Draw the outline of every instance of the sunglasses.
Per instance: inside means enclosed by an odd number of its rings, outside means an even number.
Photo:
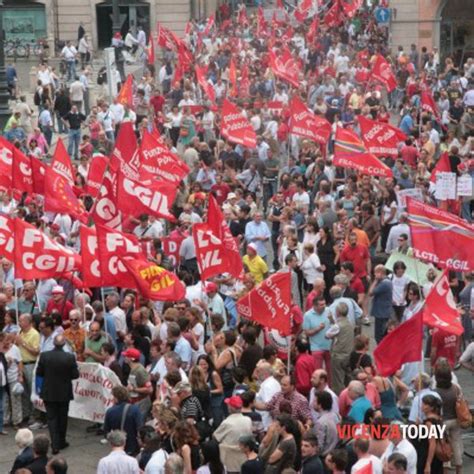
[[[79,320],[77,319],[70,319],[71,322],[76,322]]]

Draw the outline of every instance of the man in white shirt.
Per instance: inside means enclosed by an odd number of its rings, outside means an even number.
[[[327,372],[323,369],[318,369],[313,372],[311,379],[311,382],[313,387],[310,391],[309,403],[313,421],[314,424],[320,418],[320,413],[316,409],[315,405],[316,397],[316,392],[326,391],[331,395],[333,402],[332,406],[331,411],[332,412],[339,416],[339,403],[338,396],[329,388],[328,383],[328,377]]]
[[[296,207],[300,209],[305,213],[308,211],[310,200],[309,194],[305,190],[303,182],[298,181],[296,185],[296,193],[293,195],[292,200],[296,205]]]
[[[110,454],[100,459],[97,469],[97,474],[109,474],[113,472],[119,472],[136,473],[140,472],[139,466],[136,459],[126,454],[124,450],[126,441],[126,436],[125,432],[118,430],[113,430],[107,435],[107,439],[111,445],[112,449]]]
[[[61,55],[65,60],[67,68],[67,82],[75,80],[76,76],[76,63],[75,63],[77,52],[76,48],[73,46],[71,41],[68,41],[66,45],[62,50]]]
[[[146,34],[142,27],[143,26],[138,26],[138,30],[137,39],[138,43],[143,49],[146,48],[147,44],[146,43]]]
[[[416,474],[417,470],[417,453],[413,445],[406,439],[402,439],[401,434],[401,430],[395,430],[391,429],[390,440],[391,440],[388,446],[383,454],[381,458],[382,463],[386,462],[392,453],[399,453],[405,456],[407,460],[407,474]],[[391,425],[401,425],[402,423],[398,421],[394,421]]]
[[[119,302],[119,294],[114,291],[108,294],[106,298],[106,304],[109,315],[110,314],[114,317],[115,327],[117,332],[117,336],[124,336],[127,332],[126,316],[124,311],[118,306]]]
[[[395,251],[399,245],[399,239],[402,234],[406,234],[408,237],[408,244],[409,246],[411,241],[410,236],[410,228],[407,222],[408,218],[407,213],[401,213],[399,219],[399,223],[395,225],[390,229],[387,241],[385,252],[389,254]]]
[[[408,419],[410,422],[417,423],[421,423],[425,420],[425,416],[421,408],[422,402],[423,397],[427,395],[432,395],[440,399],[440,395],[436,392],[430,389],[431,380],[429,375],[425,373],[422,373],[421,376],[415,377],[413,381],[414,386],[417,393],[412,402]]]
[[[101,111],[97,115],[97,120],[102,126],[108,140],[110,140],[113,144],[115,141],[114,128],[116,123],[120,123],[120,121],[117,122],[114,114],[107,104],[103,103],[101,107]],[[123,105],[122,108],[123,111]]]
[[[281,85],[277,85],[277,91],[274,95],[272,99],[274,101],[282,102],[284,106],[285,105],[288,105],[289,99],[288,95],[283,89]]]
[[[263,360],[257,364],[255,371],[256,378],[258,379],[260,387],[256,395],[256,401],[266,404],[272,399],[275,394],[281,391],[281,384],[273,377],[273,369],[270,363]],[[267,411],[258,411],[261,415],[264,430],[266,431],[272,423],[272,419],[270,413]]]
[[[161,236],[157,231],[157,228],[151,223],[147,214],[142,214],[139,218],[140,224],[134,228],[133,234],[140,240],[150,240],[158,238]]]
[[[380,459],[377,457],[368,453],[370,440],[361,438],[355,440],[353,446],[354,451],[358,458],[358,461],[352,466],[351,470],[351,474],[355,474],[369,463],[373,464],[372,465],[372,474],[383,474],[383,465]]]
[[[257,152],[259,160],[264,161],[268,160],[268,151],[270,147],[263,139],[263,137],[259,135],[258,137],[257,135]]]

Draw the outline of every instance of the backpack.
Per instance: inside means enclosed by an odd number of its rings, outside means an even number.
[[[97,84],[99,85],[103,85],[106,81],[106,72],[104,71],[100,72],[99,73],[97,79]]]

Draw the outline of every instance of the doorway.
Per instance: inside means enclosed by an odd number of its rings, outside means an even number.
[[[134,34],[136,34],[138,26],[142,26],[148,38],[150,33],[150,5],[143,3],[126,3],[120,2],[119,6],[121,26],[121,32],[123,39],[130,28]],[[112,7],[111,0],[109,1],[96,5],[98,48],[108,47],[111,45],[112,33]]]

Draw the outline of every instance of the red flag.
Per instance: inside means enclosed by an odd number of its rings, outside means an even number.
[[[397,84],[396,78],[390,65],[381,55],[377,55],[376,60],[372,66],[371,77],[377,80],[383,84],[389,93],[396,88]]]
[[[140,174],[140,157],[135,133],[131,122],[125,122],[121,124],[120,128],[110,162],[111,169],[116,172],[120,171],[127,176],[138,181]]]
[[[437,174],[441,172],[452,172],[450,161],[448,152],[443,152],[439,158],[431,174],[430,179],[431,182],[435,183],[436,181]]]
[[[234,59],[235,58],[231,57],[229,68],[229,81],[231,85],[230,94],[231,98],[237,96],[238,89],[237,80],[237,73]]]
[[[460,320],[460,316],[449,283],[446,269],[437,279],[426,298],[423,310],[423,320],[424,324],[430,327],[436,327],[447,333],[454,334],[458,336],[462,334],[464,330]]]
[[[51,169],[68,181],[72,185],[74,185],[74,172],[70,156],[67,152],[63,142],[61,138],[58,139],[56,147],[51,164]]]
[[[129,271],[135,281],[136,287],[144,298],[155,301],[175,301],[183,299],[186,294],[186,289],[184,285],[174,273],[168,271],[154,263],[144,260],[122,258],[121,261]]]
[[[34,187],[30,157],[25,155],[17,148],[13,146],[13,155],[12,178],[12,188],[19,193],[27,192],[26,193],[30,194],[34,193]]]
[[[314,114],[298,97],[294,96],[290,102],[290,110],[291,114],[290,123],[290,133],[305,138],[307,138],[315,142],[325,144],[329,139],[331,132],[331,124],[325,119]]]
[[[123,105],[127,105],[131,108],[133,108],[133,75],[129,74],[125,82],[122,86],[117,96],[117,102]]]
[[[228,226],[224,219],[223,214],[215,198],[210,193],[207,217],[207,222],[212,232],[221,240],[224,250],[223,257],[228,265],[227,272],[235,277],[239,277],[243,271],[243,266],[241,257],[239,251],[239,247],[235,239],[232,235]]]
[[[176,185],[187,175],[186,169],[189,169],[186,164],[175,155],[152,134],[145,130],[143,136],[140,148],[141,160],[140,172],[142,177],[148,178],[152,176],[161,178],[165,181],[172,183]],[[144,175],[148,172],[148,176]]]
[[[193,67],[195,60],[194,61],[194,56],[183,41],[179,40],[178,47],[178,60],[182,67],[184,71],[188,71]]]
[[[88,227],[84,225],[80,225],[80,239],[82,262],[82,278],[85,285],[92,288],[99,287],[102,285],[101,271],[98,252],[97,233],[95,227]]]
[[[336,1],[332,6],[326,13],[323,20],[326,25],[330,28],[336,27],[340,25],[342,23],[343,19],[341,12],[340,5],[338,1]]]
[[[155,53],[154,44],[153,35],[150,35],[149,42],[147,49],[147,60],[148,64],[153,65],[154,65],[155,61]]]
[[[86,183],[86,191],[91,197],[96,198],[99,194],[100,189],[107,167],[109,163],[109,158],[102,155],[98,155],[93,157],[89,167]]]
[[[170,30],[157,23],[157,41],[159,46],[163,48],[172,49],[177,49],[177,38],[175,34]]]
[[[215,91],[212,85],[208,82],[206,78],[206,74],[203,68],[196,65],[195,68],[196,77],[199,84],[205,93],[214,104],[215,102]]]
[[[258,8],[257,15],[257,37],[260,37],[266,34],[266,31],[267,27],[264,15],[263,7],[259,6]]]
[[[46,170],[50,167],[48,167],[37,158],[31,155],[30,161],[32,172],[34,193],[36,194],[45,195],[45,182]]]
[[[373,176],[392,177],[393,175],[392,170],[375,156],[369,153],[355,153],[351,154],[334,155],[333,164],[340,167],[355,169],[361,173]]]
[[[245,117],[240,109],[226,99],[223,100],[222,113],[221,133],[228,141],[235,143],[240,144],[249,148],[256,148],[256,135],[254,130],[247,118]]]
[[[11,261],[14,259],[14,221],[9,217],[5,215],[0,215],[0,255],[5,257]]]
[[[291,277],[290,272],[284,272],[277,272],[266,279],[246,295],[237,301],[237,310],[240,315],[265,327],[278,330],[283,335],[291,335],[291,321],[290,317],[291,299]]]
[[[241,4],[241,6],[238,12],[238,20],[237,18],[238,23],[242,26],[248,25],[248,20],[246,8],[244,4]]]
[[[351,3],[348,2],[344,0],[341,0],[340,5],[341,3],[342,10],[346,17],[348,18],[352,18],[356,14],[358,9],[362,6],[363,1],[361,0],[352,0]]]
[[[224,255],[224,247],[223,242],[213,231],[207,223],[202,223],[200,224],[194,224],[192,228],[192,232],[196,253],[197,262],[201,280],[204,281],[216,275],[227,272],[229,270],[227,262]]]
[[[433,115],[437,121],[439,121],[441,117],[440,116],[439,110],[430,91],[428,90],[422,90],[421,95],[421,108],[426,111]]]
[[[302,23],[303,22],[310,17],[313,12],[314,15],[313,6],[313,0],[302,0],[298,5],[294,12],[294,16],[296,20]]]
[[[400,129],[385,123],[371,120],[359,114],[358,119],[361,131],[361,135],[368,152],[378,156],[389,156],[398,157],[398,150],[397,146],[399,142],[404,141],[408,138]]]
[[[128,268],[122,262],[122,257],[145,258],[140,244],[138,240],[134,235],[125,233],[100,225],[96,225],[97,241],[97,248],[98,250],[101,286],[135,287],[135,281]]]
[[[165,254],[171,261],[174,267],[177,267],[179,263],[179,252],[180,246],[185,237],[184,235],[171,235],[161,238],[162,248]]]
[[[351,155],[355,153],[366,153],[365,147],[363,143],[359,137],[353,130],[349,129],[345,129],[338,126],[336,130],[335,136],[334,149],[334,154],[340,156],[338,157],[344,156]]]
[[[10,190],[12,187],[12,176],[13,154],[13,145],[9,142],[2,136],[0,136],[0,187],[6,190]]]
[[[108,172],[106,172],[104,176],[100,187],[99,192],[93,207],[91,210],[91,215],[96,224],[102,224],[114,229],[120,230],[122,227],[122,214],[116,204],[116,176]]]
[[[441,267],[460,272],[474,271],[474,252],[472,252],[472,244],[474,240],[474,226],[462,219],[450,213],[407,197],[407,208],[413,248],[415,257],[435,264]]]
[[[208,19],[205,27],[203,31],[203,36],[208,36],[211,30],[215,23],[215,15],[214,13],[210,15]]]
[[[78,199],[74,193],[71,185],[64,177],[60,175],[51,168],[47,168],[46,172],[44,189],[45,191],[45,210],[51,212],[62,214],[70,214],[74,219],[78,219],[82,222],[87,222],[88,214],[84,207],[83,202]]]
[[[53,240],[36,227],[16,218],[14,221],[14,233],[15,239],[14,254],[15,278],[33,279],[36,278],[40,279],[53,278],[58,275],[80,268],[80,257],[70,249],[63,246]]]
[[[295,87],[299,87],[300,82],[299,80],[300,70],[299,66],[286,46],[283,49],[276,54],[273,50],[269,50],[269,56],[270,66],[274,74],[278,77],[286,81]]]
[[[193,27],[192,23],[189,20],[186,24],[186,26],[184,32],[185,35],[189,35],[192,31]]]
[[[307,33],[307,38],[309,42],[309,43],[313,43],[316,37],[317,33],[319,29],[319,16],[315,15]]]
[[[404,363],[420,361],[422,357],[423,329],[423,311],[421,310],[406,321],[400,325],[382,339],[373,352],[375,362],[378,370],[378,374],[382,376],[392,376]]]
[[[163,181],[148,181],[144,183],[127,177],[123,173],[118,173],[117,178],[117,195],[116,204],[120,211],[127,215],[136,216],[143,213],[150,214],[160,218],[164,218],[173,222],[177,219],[169,212],[176,196],[177,188],[175,184]]]

